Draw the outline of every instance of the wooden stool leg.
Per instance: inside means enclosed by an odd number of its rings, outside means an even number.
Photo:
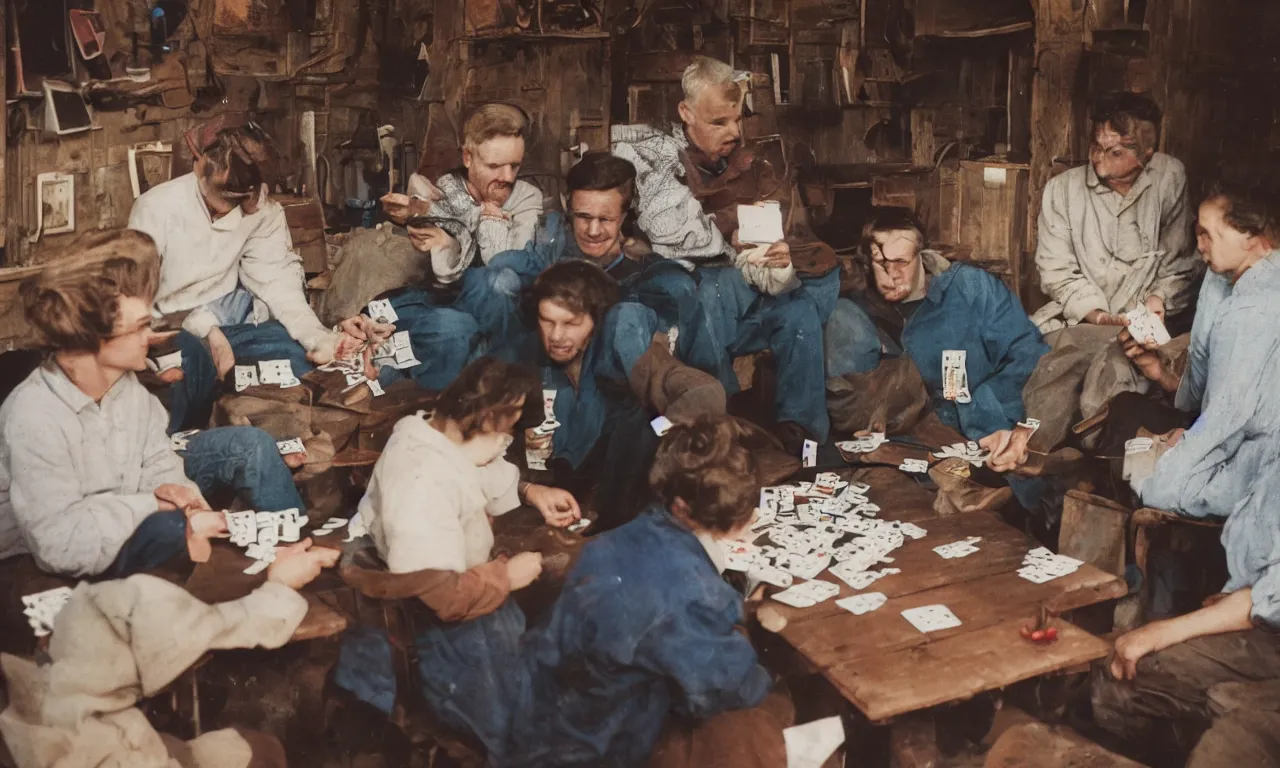
[[[939,753],[936,736],[935,720],[931,712],[920,712],[907,715],[892,723],[890,733],[891,768],[936,768],[939,764]]]

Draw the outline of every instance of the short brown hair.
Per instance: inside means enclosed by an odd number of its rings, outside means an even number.
[[[634,196],[636,177],[635,167],[627,160],[613,155],[606,151],[593,151],[585,154],[580,161],[571,168],[566,178],[566,182],[570,203],[574,193],[581,190],[598,191],[619,190],[622,196],[624,212],[629,209]]]
[[[1276,192],[1269,183],[1250,182],[1230,177],[1224,177],[1211,182],[1204,197],[1204,202],[1222,200],[1225,222],[1238,232],[1252,236],[1266,236],[1274,242],[1280,241],[1280,209],[1278,205]]]
[[[861,244],[869,256],[876,234],[898,231],[914,231],[917,235],[922,248],[927,245],[924,226],[914,212],[907,208],[896,206],[877,206],[872,209],[863,226]]]
[[[1090,111],[1091,129],[1090,140],[1095,141],[1099,131],[1108,125],[1121,136],[1130,138],[1132,143],[1126,143],[1141,157],[1150,152],[1154,152],[1158,144],[1162,114],[1160,108],[1148,97],[1128,91],[1116,91],[1104,95],[1093,103]]]
[[[704,416],[691,424],[673,426],[660,443],[649,476],[650,487],[669,508],[678,498],[687,505],[689,518],[698,525],[715,532],[729,533],[750,520],[759,499],[760,484],[755,459],[742,442],[743,431],[731,416]]]
[[[45,344],[57,350],[97,353],[103,342],[113,337],[121,297],[141,298],[150,304],[154,298],[159,279],[159,257],[153,238],[138,230],[120,229],[85,233],[73,242],[66,253],[47,266],[41,274],[24,282],[20,290],[26,320],[39,331]]]
[[[500,136],[526,138],[529,125],[529,121],[524,111],[514,105],[499,103],[487,103],[476,108],[465,122],[463,132],[463,146],[472,150],[487,141]]]
[[[456,423],[464,439],[469,439],[487,430],[499,419],[521,413],[523,409],[520,399],[540,389],[540,379],[536,371],[528,366],[504,362],[496,358],[485,356],[469,364],[440,394],[435,407],[435,415]]]
[[[249,197],[257,194],[263,184],[271,185],[275,184],[279,161],[278,153],[270,136],[255,123],[251,123],[219,131],[210,145],[202,152],[209,162],[207,173],[227,171],[228,177],[221,190],[227,197]]]
[[[536,319],[541,301],[553,301],[576,313],[589,315],[598,329],[607,311],[619,301],[620,291],[617,282],[598,265],[582,259],[574,259],[559,262],[544,270],[536,279],[526,295],[526,308],[531,318]]]

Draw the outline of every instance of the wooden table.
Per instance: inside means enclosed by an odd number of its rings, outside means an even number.
[[[836,600],[856,593],[827,571],[819,577],[840,586],[840,596],[804,610],[769,601],[768,606],[787,620],[779,635],[870,720],[876,723],[945,703],[965,700],[983,692],[1101,658],[1111,650],[1109,644],[1063,620],[1054,620],[1060,636],[1053,644],[1037,645],[1019,637],[1020,627],[1034,622],[1042,606],[1058,613],[1121,597],[1127,592],[1124,581],[1087,564],[1073,574],[1037,585],[1016,575],[1026,553],[1038,544],[991,513],[977,511],[942,518],[933,511],[933,493],[899,470],[887,468],[846,469],[842,476],[872,485],[868,498],[882,508],[879,518],[915,523],[928,531],[924,539],[910,540],[892,554],[894,567],[902,572],[881,578],[862,592],[882,592],[889,600],[878,610],[857,617],[835,605]],[[903,610],[931,604],[945,604],[963,624],[950,630],[923,634],[900,615]],[[933,547],[980,535],[979,552],[962,558],[946,560],[932,551]]]

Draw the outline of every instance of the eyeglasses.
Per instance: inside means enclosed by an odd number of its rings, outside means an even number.
[[[135,335],[141,333],[161,332],[165,330],[166,326],[163,318],[156,318],[148,317],[142,319],[131,329],[115,333],[108,337],[108,340]]]

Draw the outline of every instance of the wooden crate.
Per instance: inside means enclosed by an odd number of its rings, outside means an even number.
[[[1013,285],[1020,285],[1027,219],[1029,167],[1025,165],[995,162],[963,161],[959,163],[956,208],[958,230],[956,246],[970,252],[972,260],[992,270],[1008,274]]]

